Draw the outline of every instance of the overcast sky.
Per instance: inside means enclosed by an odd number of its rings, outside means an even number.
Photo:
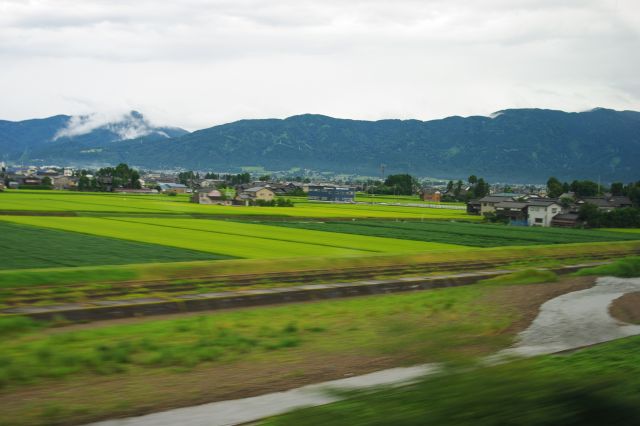
[[[504,108],[539,107],[578,111],[598,107],[640,110],[640,0],[387,0],[0,0],[0,118],[15,120],[59,114],[115,113],[136,108],[157,124],[176,125],[192,130],[244,118],[284,117],[308,112],[357,119],[403,118],[430,119],[454,115],[486,115]]]

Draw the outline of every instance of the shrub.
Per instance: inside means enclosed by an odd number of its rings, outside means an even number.
[[[43,325],[42,324],[28,317],[17,316],[13,317],[0,318],[0,335],[5,335],[32,330],[39,328]]]
[[[555,282],[558,278],[554,272],[545,270],[527,269],[528,270],[519,271],[514,273],[503,275],[488,279],[479,281],[478,284],[495,285],[514,285],[531,284],[547,282]]]
[[[640,257],[628,257],[620,259],[612,263],[595,267],[582,269],[574,274],[581,276],[597,275],[604,276],[611,276],[627,278],[636,277],[640,277]]]

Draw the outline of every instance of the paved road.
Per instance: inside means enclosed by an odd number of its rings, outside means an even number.
[[[520,333],[518,343],[515,348],[505,350],[500,353],[526,356],[532,356],[572,349],[634,335],[640,334],[640,326],[624,324],[609,316],[609,307],[612,301],[626,293],[640,291],[640,278],[626,279],[607,277],[598,278],[596,285],[591,288],[566,294],[548,301],[541,306],[540,313],[528,329]]]
[[[95,423],[89,426],[217,426],[234,425],[258,420],[267,417],[287,412],[300,407],[321,405],[336,401],[338,398],[329,394],[326,390],[333,389],[358,389],[374,386],[390,385],[406,383],[424,376],[437,370],[438,366],[434,364],[402,368],[395,368],[358,376],[311,385],[283,392],[278,392],[255,397],[206,404],[198,406],[182,408],[143,416]]]
[[[489,363],[499,361],[506,355],[532,356],[576,348],[632,335],[640,334],[640,326],[622,324],[609,316],[608,307],[613,300],[628,292],[640,291],[640,279],[599,278],[596,285],[592,288],[562,295],[543,304],[539,315],[528,329],[521,333],[519,342],[515,347],[488,358]],[[95,423],[89,426],[219,426],[240,424],[283,413],[299,407],[321,405],[334,402],[337,398],[327,393],[327,389],[349,389],[406,383],[438,370],[437,363],[412,367],[389,369],[365,375],[307,386],[293,390],[237,400],[225,401],[178,409],[137,417]]]

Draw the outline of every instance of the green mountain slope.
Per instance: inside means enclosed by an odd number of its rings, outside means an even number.
[[[177,138],[156,140],[131,140],[105,146],[98,152],[89,152],[71,144],[55,152],[34,152],[33,156],[49,154],[68,161],[115,163],[121,161],[152,168],[182,167],[191,169],[232,171],[243,166],[263,166],[270,170],[286,170],[294,167],[362,174],[376,174],[380,164],[385,164],[388,173],[405,172],[423,176],[464,177],[474,173],[494,181],[544,182],[551,174],[563,179],[600,178],[603,182],[617,180],[628,181],[640,179],[640,112],[616,111],[599,108],[588,112],[574,113],[537,109],[513,109],[501,111],[489,117],[451,117],[433,121],[401,120],[366,121],[339,119],[318,115],[301,115],[282,119],[244,120],[200,130]]]

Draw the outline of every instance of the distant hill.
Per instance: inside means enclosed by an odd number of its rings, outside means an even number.
[[[380,164],[385,164],[388,173],[406,172],[422,176],[445,177],[464,177],[474,174],[496,181],[519,182],[544,182],[551,174],[563,179],[600,178],[603,182],[640,180],[640,112],[620,111],[599,108],[587,112],[575,113],[538,109],[510,109],[497,112],[491,116],[453,117],[432,121],[401,120],[359,121],[307,114],[281,119],[242,120],[201,130],[173,138],[141,138],[110,144],[93,145],[87,142],[80,148],[76,139],[57,152],[33,150],[32,157],[58,158],[62,161],[115,163],[121,161],[152,168],[179,167],[204,170],[231,170],[246,166],[262,166],[269,170],[286,170],[297,167],[338,172],[377,175]],[[0,125],[0,141],[4,137]]]
[[[42,119],[34,119],[16,122],[0,120],[0,160],[19,160],[28,161],[36,159],[49,160],[54,158],[64,161],[66,156],[74,152],[97,150],[115,142],[133,139],[142,140],[148,142],[182,136],[189,132],[179,128],[154,126],[145,119],[143,115],[136,111],[132,111],[126,114],[110,118],[95,115],[77,116],[59,115]]]

